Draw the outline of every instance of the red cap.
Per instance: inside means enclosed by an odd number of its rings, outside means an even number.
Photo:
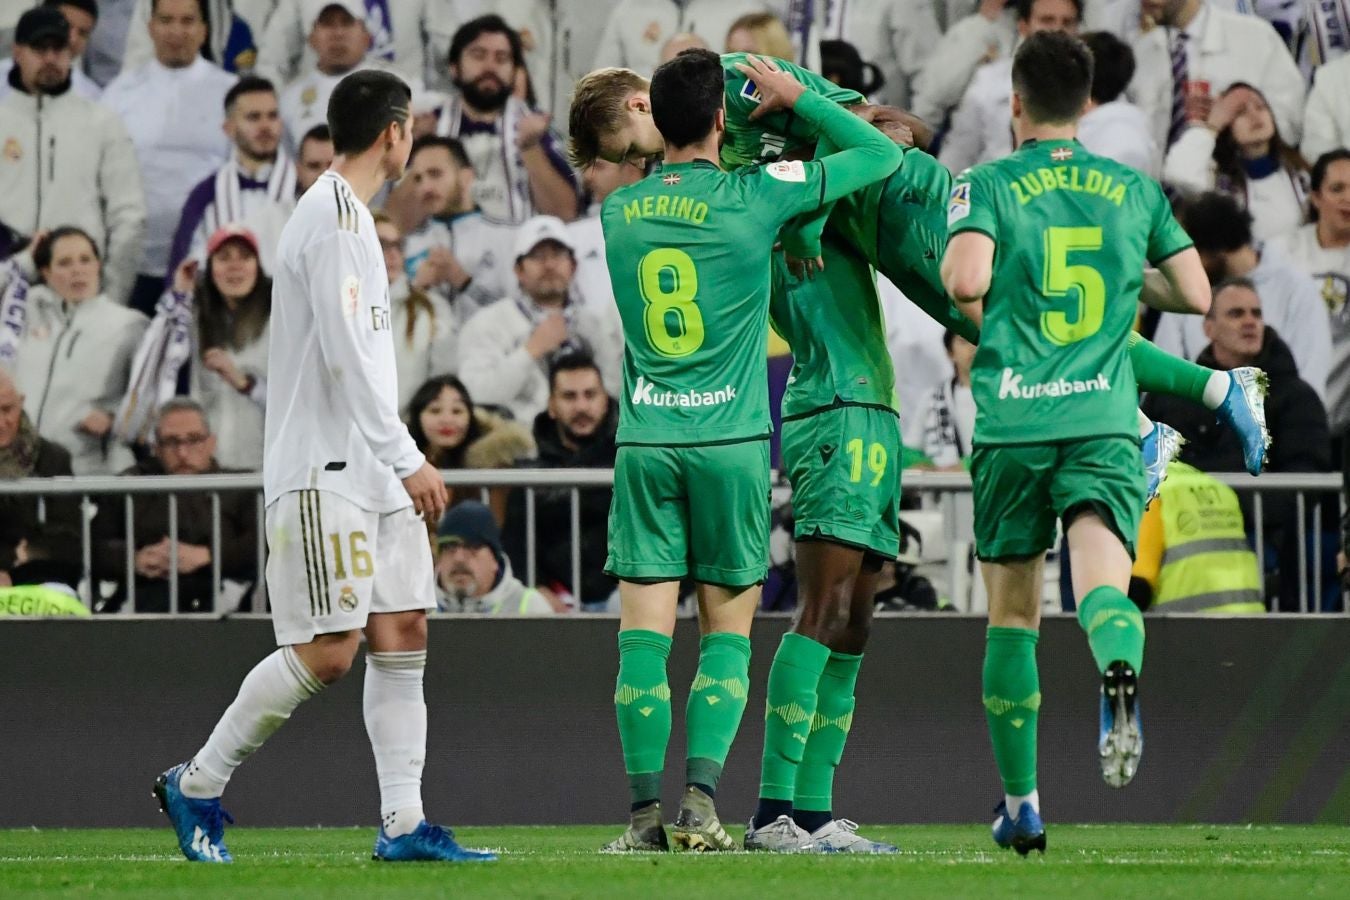
[[[235,224],[230,224],[217,229],[210,237],[207,244],[207,257],[212,256],[219,250],[222,245],[231,240],[240,240],[249,246],[255,255],[260,255],[258,242],[253,232],[243,225]]]

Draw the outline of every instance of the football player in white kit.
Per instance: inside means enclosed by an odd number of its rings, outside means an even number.
[[[388,180],[401,178],[411,149],[410,88],[393,74],[371,70],[351,74],[335,87],[327,109],[335,156],[332,167],[303,195],[279,239],[273,294],[263,476],[269,556],[266,575],[278,648],[250,672],[204,746],[192,758],[160,775],[154,790],[189,861],[228,862],[220,797],[234,770],[288,719],[295,707],[347,673],[364,633],[367,641],[363,715],[378,770],[382,820],[374,852],[379,860],[491,860],[494,855],[460,847],[447,829],[427,823],[422,813],[421,782],[427,731],[423,684],[427,641],[426,610],[435,607],[433,566],[424,521],[437,522],[448,499],[442,479],[417,448],[399,416],[388,285],[381,249],[367,203]]]

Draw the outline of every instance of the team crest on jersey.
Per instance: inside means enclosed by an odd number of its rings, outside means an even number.
[[[964,182],[955,186],[950,195],[948,207],[948,222],[949,226],[969,215],[970,209],[970,183]]]
[[[341,291],[341,298],[343,313],[346,318],[353,318],[356,314],[360,302],[361,286],[359,278],[353,275],[349,275],[343,280]]]
[[[344,585],[341,590],[338,600],[339,607],[345,612],[352,612],[358,607],[358,600],[353,588],[349,585]]]
[[[806,175],[803,162],[796,160],[790,161],[780,161],[771,163],[765,167],[768,174],[775,179],[786,182],[794,182],[803,183],[806,179]]]
[[[740,95],[755,104],[762,103],[762,94],[754,81],[747,79],[741,88]]]
[[[678,173],[671,173],[663,176],[662,178],[663,184],[670,186],[674,186],[681,183],[681,175]]]
[[[1069,147],[1054,148],[1050,153],[1051,159],[1057,162],[1065,162],[1073,157],[1073,150]]]

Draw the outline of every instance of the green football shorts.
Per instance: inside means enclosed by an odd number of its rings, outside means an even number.
[[[899,418],[892,411],[869,406],[842,405],[783,421],[781,432],[781,454],[783,470],[792,484],[792,502],[796,539],[823,538],[859,548],[891,560],[899,554],[900,446]]]
[[[1068,442],[974,448],[971,465],[976,551],[980,560],[997,561],[1027,558],[1044,552],[1055,545],[1056,522],[1077,509],[1090,508],[1118,536],[1132,557],[1145,502],[1146,478],[1137,440],[1109,436]]]
[[[745,587],[763,582],[767,574],[770,519],[770,482],[769,441],[765,439],[723,444],[682,447],[627,445],[619,447],[615,464],[615,483],[608,528],[608,555],[604,573],[623,580],[646,583],[678,580],[690,575],[698,582],[733,587]]]

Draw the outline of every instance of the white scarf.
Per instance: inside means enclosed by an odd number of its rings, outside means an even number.
[[[0,265],[0,367],[12,370],[17,354],[19,344],[25,330],[28,284],[21,268],[12,259]]]
[[[509,97],[498,123],[497,132],[502,146],[499,151],[506,177],[506,197],[508,221],[514,223],[522,222],[533,214],[529,180],[517,143],[520,120],[531,111],[523,102],[514,97]],[[459,138],[464,119],[464,106],[462,97],[456,91],[449,98],[440,115],[436,131],[438,135]],[[479,172],[480,180],[487,173]]]
[[[157,306],[156,313],[139,346],[132,365],[128,389],[118,409],[113,428],[116,435],[126,443],[146,443],[161,405],[176,396],[180,371],[191,355],[193,308],[192,295],[170,290],[162,296]]]
[[[215,193],[213,202],[204,213],[207,237],[221,227],[245,221],[240,178],[250,177],[242,172],[233,154],[217,172],[214,185]],[[279,149],[267,182],[268,201],[273,204],[290,204],[295,197],[296,173],[294,165],[284,151]]]

